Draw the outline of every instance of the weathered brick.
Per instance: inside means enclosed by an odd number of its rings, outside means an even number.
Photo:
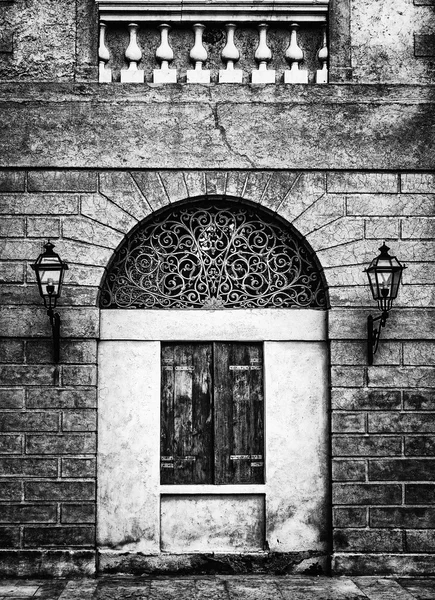
[[[97,415],[95,410],[76,410],[64,411],[62,419],[62,431],[96,431],[96,419]]]
[[[423,341],[412,343],[406,342],[403,346],[403,359],[405,365],[435,365],[435,342]]]
[[[22,450],[22,436],[18,434],[9,434],[11,435],[5,434],[7,435],[0,435],[0,454],[21,454]]]
[[[227,174],[225,171],[208,171],[205,173],[206,187],[206,195],[225,195]]]
[[[398,432],[403,433],[408,432],[412,433],[417,432],[435,432],[435,413],[414,414],[404,413],[374,413],[368,415],[368,431],[371,433],[393,433]]]
[[[345,527],[366,527],[368,523],[368,515],[367,508],[363,507],[355,507],[345,508],[339,507],[341,508],[333,508],[333,526],[338,528]]]
[[[95,192],[97,189],[97,173],[93,172],[79,171],[67,170],[69,171],[36,171],[28,173],[28,190],[31,192]]]
[[[60,234],[60,219],[51,217],[27,217],[27,237],[34,237],[43,238],[47,239],[58,238]]]
[[[96,388],[87,388],[69,389],[48,387],[46,388],[30,388],[26,390],[26,408],[30,409],[47,408],[96,408]]]
[[[4,339],[0,339],[0,363],[18,363],[23,362],[24,358],[24,345],[22,341],[18,340]]]
[[[0,283],[24,283],[24,272],[25,268],[23,264],[19,263],[11,262],[0,262]]]
[[[0,527],[0,548],[20,548],[20,531],[19,527]]]
[[[29,454],[94,454],[96,450],[96,439],[94,433],[82,433],[84,434],[54,435],[32,435],[30,434],[26,436],[26,452]]]
[[[151,213],[151,208],[145,198],[140,191],[136,183],[133,179],[130,173],[120,172],[108,172],[100,173],[99,180],[100,192],[126,212],[134,217],[138,220],[141,220]]]
[[[364,382],[365,370],[361,367],[333,366],[331,369],[331,382],[332,386],[337,387],[350,387],[363,386]]]
[[[41,306],[41,298],[39,294],[38,288],[35,284],[36,280],[32,284],[34,285],[16,285],[6,284],[2,286],[2,297],[4,305],[32,305]]]
[[[56,522],[57,518],[57,508],[55,504],[47,505],[33,505],[13,504],[4,505],[0,505],[0,523],[32,523]]]
[[[16,388],[9,389],[5,388],[0,388],[0,409],[19,409],[23,408],[24,402],[24,389]]]
[[[392,530],[374,530],[346,529],[336,529],[333,534],[333,540],[334,550],[340,552],[371,552],[375,547],[377,552],[401,552],[403,548],[402,535],[402,531]]]
[[[359,435],[353,436],[342,436],[334,435],[332,441],[332,452],[334,456],[392,456],[401,454],[401,437],[393,436],[389,437],[383,436],[363,436]]]
[[[99,292],[99,287],[86,286],[64,285],[62,292],[62,301],[65,305],[72,306],[88,306],[92,307],[96,306]]]
[[[396,174],[392,173],[375,173],[353,172],[334,172],[327,175],[327,189],[328,193],[335,193],[339,192],[352,193],[398,193],[398,178]]]
[[[62,340],[60,346],[60,354],[62,358],[62,363],[96,363],[96,340]],[[31,364],[53,363],[53,349],[51,340],[31,340],[26,343],[26,361]]]
[[[390,528],[394,527],[417,528],[435,528],[435,508],[411,507],[388,507],[383,508],[370,508],[370,527],[385,527]]]
[[[96,366],[82,365],[65,365],[63,368],[63,386],[71,386],[75,385],[80,386],[89,386],[96,385],[97,377],[96,370]]]
[[[365,481],[366,477],[366,468],[365,461],[349,460],[340,460],[334,459],[332,462],[332,479],[335,481]]]
[[[410,456],[435,456],[435,436],[405,436],[405,455]]]
[[[93,546],[95,542],[95,527],[24,527],[24,547],[40,547],[89,546]]]
[[[417,553],[426,552],[432,553],[435,546],[435,531],[431,530],[406,530],[406,546],[405,551],[413,553]]]
[[[300,173],[294,184],[279,208],[278,214],[290,222],[295,220],[305,211],[322,197],[326,191],[326,177],[324,173],[318,172],[307,172]],[[256,201],[256,198],[248,195],[252,181],[252,174],[250,174],[244,195],[245,198]]]
[[[260,204],[275,212],[280,206],[287,196],[289,195],[299,176],[299,172],[275,171],[268,180],[267,184],[264,188],[261,198],[259,198]],[[319,215],[319,222],[320,220],[320,213]]]
[[[65,285],[88,286],[98,287],[106,270],[102,267],[98,267],[90,265],[81,265],[74,263],[69,263],[69,270],[65,274],[64,281]]]
[[[419,504],[430,505],[435,503],[435,484],[405,484],[405,504]]]
[[[376,366],[368,369],[368,387],[375,387],[390,386],[399,387],[431,387],[435,386],[435,369],[431,367],[381,367]]]
[[[337,483],[333,485],[333,504],[358,505],[401,504],[402,500],[402,486],[398,484],[381,484],[363,483],[341,484]]]
[[[365,420],[365,413],[343,412],[334,412],[332,415],[332,432],[338,432],[342,433],[346,432],[349,433],[353,432],[358,433],[364,433],[366,429]]]
[[[10,194],[2,196],[0,206],[0,213],[7,214],[40,215],[50,215],[63,214],[61,215],[78,214],[79,199],[78,195],[64,194],[61,195],[57,194]]]
[[[53,458],[48,459],[13,457],[15,458],[10,458],[0,457],[0,475],[7,477],[11,476],[40,477],[57,477],[58,472],[57,459]]]
[[[378,390],[358,388],[333,388],[331,391],[331,405],[333,410],[397,410],[401,408],[401,392],[397,390]]]
[[[95,477],[96,473],[96,462],[95,458],[62,458],[62,464],[61,471],[62,477],[77,478],[90,478]]]
[[[416,195],[408,194],[386,195],[382,194],[376,195],[371,195],[358,194],[346,196],[347,212],[348,215],[362,216],[377,216],[381,217],[392,216],[396,216],[400,217],[407,216],[433,216],[435,207],[435,195]]]
[[[184,199],[188,197],[188,193],[184,178],[183,173],[175,171],[160,171],[159,175],[171,203],[177,202]]]
[[[369,460],[369,480],[374,481],[431,481],[435,480],[435,460],[422,460],[412,459]]]
[[[419,218],[414,217],[412,218],[402,219],[402,239],[431,239],[435,238],[435,220],[427,218]]]
[[[95,501],[95,486],[94,482],[72,481],[61,481],[53,482],[35,481],[25,482],[24,493],[25,500],[29,500],[70,501]]]
[[[4,260],[26,260],[34,262],[42,251],[44,245],[39,241],[34,240],[12,239],[0,239],[0,254]]]
[[[415,390],[405,390],[403,394],[404,400],[404,406],[405,410],[435,410],[435,390],[431,389],[423,390],[425,389],[417,389]]]
[[[61,508],[61,523],[67,524],[76,523],[87,523],[91,524],[95,523],[95,504],[63,504]]]
[[[152,172],[133,172],[132,176],[137,185],[150,206],[154,211],[167,205],[171,202],[168,197],[158,173]]]
[[[127,232],[134,227],[138,220],[127,213],[105,197],[97,194],[92,195],[85,195],[81,196],[81,214],[102,224],[122,232]]]
[[[50,324],[43,306],[33,307],[9,307],[0,307],[0,317],[2,324],[2,334],[6,337],[44,337],[51,339],[51,331]],[[98,337],[99,325],[99,312],[97,308],[71,308],[65,309],[61,308],[62,318],[62,338],[93,338]],[[38,376],[36,371],[33,380]],[[38,370],[44,371],[38,367]]]
[[[435,193],[435,173],[406,173],[400,175],[401,181],[401,189],[403,192],[420,193]]]
[[[22,497],[22,491],[23,485],[21,481],[3,481],[3,479],[0,483],[0,500],[5,501],[21,501]]]
[[[72,217],[63,221],[63,237],[69,239],[93,243],[111,249],[116,248],[123,238],[125,234],[110,227],[103,225],[85,217]]]
[[[339,216],[344,214],[344,201],[341,195],[326,195],[321,198],[294,221],[295,226],[301,231],[316,251],[337,245],[347,243],[356,239],[362,239],[364,236],[364,221],[361,219],[355,219],[347,217],[337,218]]]
[[[412,272],[408,274],[406,270],[404,272],[402,278],[403,287],[399,293],[398,300],[402,295],[403,291],[407,285],[419,284],[426,285],[432,285],[435,278],[435,265],[432,263],[422,262],[414,262],[412,265]]]
[[[243,192],[248,175],[249,175],[247,171],[229,171],[228,173],[226,185],[226,192],[228,196],[232,196],[238,198],[243,197]],[[172,201],[172,196],[170,200]]]
[[[184,171],[183,175],[186,185],[188,192],[189,197],[193,198],[207,194],[206,193],[205,175],[203,171]]]
[[[368,301],[363,305],[367,306],[370,300],[371,296],[370,290],[367,287],[367,282],[366,275],[363,270],[365,266],[362,262],[358,261],[358,264],[341,266],[340,265],[336,265],[329,267],[324,267],[324,273],[330,289],[330,293],[340,294],[333,288],[347,286],[353,290],[354,290],[354,295],[365,297]],[[335,308],[335,304],[331,300],[331,306]]]
[[[0,192],[20,192],[24,191],[25,187],[25,171],[13,171],[0,171]]]
[[[333,341],[331,343],[330,356],[331,354],[331,364],[336,365],[367,365],[367,343],[364,341],[359,342],[347,341]],[[385,342],[378,348],[377,359],[377,365],[383,364],[388,365],[400,364],[401,360],[401,344],[398,342]]]
[[[0,218],[0,237],[20,237],[25,236],[25,220],[22,218]]]
[[[378,217],[380,218],[373,218],[365,220],[365,235],[366,239],[376,239],[380,240],[393,239],[398,239],[400,232],[400,221],[396,218]]]
[[[10,432],[15,431],[58,431],[59,416],[58,413],[48,412],[35,412],[0,412],[0,431]]]

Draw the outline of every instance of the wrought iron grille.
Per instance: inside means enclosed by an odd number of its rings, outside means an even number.
[[[100,303],[102,308],[233,308],[286,307],[326,308],[326,295],[320,271],[308,250],[291,231],[264,215],[260,217],[255,210],[245,205],[223,202],[184,206],[159,216],[148,222],[124,242],[112,264],[103,286]]]

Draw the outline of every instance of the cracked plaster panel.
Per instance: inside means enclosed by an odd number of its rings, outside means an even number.
[[[351,26],[352,48],[352,62],[354,81],[362,83],[435,83],[435,58],[415,58],[414,53],[414,34],[435,34],[435,20],[432,6],[414,6],[413,0],[352,0]]]
[[[41,81],[72,81],[75,60],[76,14],[76,0],[63,0],[59,2],[51,0],[18,0],[12,4],[0,6],[0,30],[13,31],[13,54],[0,54],[0,81],[28,80]]]

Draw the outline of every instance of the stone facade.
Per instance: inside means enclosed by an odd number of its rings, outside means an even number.
[[[154,211],[187,198],[228,195],[262,205],[294,225],[310,244],[324,270],[329,296],[332,516],[330,547],[333,573],[434,573],[435,510],[434,453],[435,444],[434,351],[435,310],[434,281],[434,124],[433,49],[433,3],[421,0],[381,3],[355,0],[331,7],[331,80],[338,83],[321,86],[218,86],[96,84],[96,14],[92,0],[54,6],[49,2],[0,2],[0,13],[6,24],[0,47],[0,120],[4,134],[0,140],[1,330],[0,538],[2,574],[48,575],[95,573],[96,439],[99,323],[98,292],[108,263],[126,234]],[[384,240],[407,268],[373,366],[368,367],[365,352],[366,316],[376,312],[363,271]],[[69,266],[59,307],[62,320],[61,364],[52,365],[49,323],[30,268],[48,237]],[[287,557],[284,563],[271,556],[269,568],[289,572],[301,558]],[[32,34],[35,19],[41,25],[38,39]],[[182,561],[174,570],[188,568]]]

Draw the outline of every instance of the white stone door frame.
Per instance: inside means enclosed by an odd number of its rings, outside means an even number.
[[[101,552],[129,552],[155,555],[161,553],[161,496],[181,494],[265,496],[265,548],[273,552],[327,551],[326,533],[329,498],[327,311],[306,309],[140,310],[110,310],[101,310],[101,340],[99,345],[98,544]],[[247,341],[264,342],[265,395],[265,485],[212,485],[160,486],[160,345],[161,341]]]

